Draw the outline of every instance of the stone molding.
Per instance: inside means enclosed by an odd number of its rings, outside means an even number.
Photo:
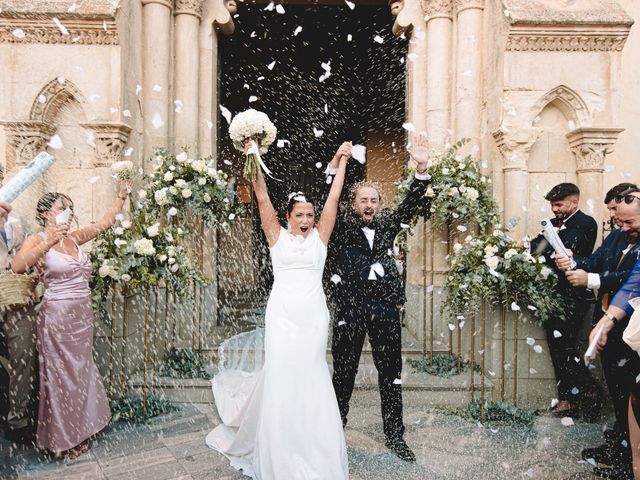
[[[4,128],[6,136],[7,149],[6,158],[8,171],[17,165],[20,166],[25,165],[30,161],[41,151],[46,148],[46,144],[55,131],[55,127],[45,122],[39,121],[24,121],[20,122],[6,121],[0,122]]]
[[[586,26],[572,25],[545,25],[517,24],[510,26],[506,47],[506,51],[618,51],[622,51],[630,31],[630,27],[617,25]]]
[[[534,105],[533,110],[537,116],[548,104],[555,103],[566,117],[576,122],[576,126],[580,126],[588,124],[590,120],[590,115],[588,107],[586,103],[579,94],[570,88],[564,85],[558,85],[550,90],[539,99]]]
[[[595,172],[603,173],[606,156],[613,152],[619,135],[625,129],[613,128],[579,128],[568,133],[566,136],[569,141],[570,148],[576,159],[578,173]]]
[[[455,0],[455,9],[458,14],[463,11],[469,9],[484,9],[484,0]]]
[[[77,102],[84,107],[85,102],[84,97],[76,86],[71,82],[67,80],[61,83],[56,78],[47,84],[38,94],[35,99],[30,110],[29,119],[33,121],[39,121],[49,123],[54,119],[60,109],[66,104],[73,101]],[[45,102],[40,101],[41,96],[44,96]]]
[[[504,164],[503,171],[526,170],[530,151],[532,147],[538,139],[541,132],[539,129],[532,128],[524,130],[520,130],[513,133],[509,133],[499,130],[493,133],[494,140],[504,159]]]
[[[436,18],[452,18],[453,14],[453,0],[426,0],[425,11],[429,18],[429,20]]]
[[[150,4],[158,4],[162,6],[164,6],[170,9],[173,9],[173,0],[142,0],[143,7],[144,6]]]
[[[118,122],[87,122],[79,124],[83,127],[91,130],[94,134],[97,157],[94,161],[94,167],[107,167],[120,160],[124,149],[128,141],[130,133],[132,129],[129,125]]]
[[[8,17],[6,12],[0,20],[0,43],[19,44],[34,44],[105,45],[119,45],[119,38],[114,17],[95,17],[89,18],[67,17],[60,15],[59,20],[68,31],[69,35],[64,35],[51,18],[18,16]],[[25,34],[21,39],[12,33],[19,29]]]
[[[201,18],[204,4],[204,0],[175,0],[175,4],[174,15],[182,15],[180,14],[192,15],[198,18]]]

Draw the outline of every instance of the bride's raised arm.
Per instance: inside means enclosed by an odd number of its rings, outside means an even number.
[[[346,171],[347,162],[351,155],[351,150],[352,146],[350,142],[344,142],[339,148],[333,160],[338,160],[339,164],[337,173],[334,178],[332,184],[329,194],[326,200],[319,220],[317,226],[321,241],[326,245],[328,242],[334,227],[338,210],[338,206],[344,183]]]
[[[264,177],[260,171],[256,180],[252,182],[258,205],[260,216],[261,224],[267,240],[268,246],[273,247],[278,240],[281,226],[278,220],[276,213],[269,196]],[[245,147],[246,151],[250,146],[250,142],[246,140]]]

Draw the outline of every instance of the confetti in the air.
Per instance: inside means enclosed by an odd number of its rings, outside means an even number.
[[[227,108],[222,105],[219,106],[222,116],[226,119],[227,123],[231,124],[230,123],[232,118],[232,114]]]
[[[269,70],[273,70],[274,67],[276,63],[276,61],[273,61],[267,65],[267,67]]]
[[[279,5],[276,5],[275,9],[278,14],[285,14],[285,10],[282,4],[277,4]]]
[[[93,176],[89,179],[89,183],[94,184],[100,181],[101,177],[99,176]]]
[[[142,86],[138,84],[136,86],[135,95],[137,96],[141,93],[142,89]]]
[[[511,305],[511,310],[514,311],[519,311],[521,310],[520,306],[518,306],[516,302],[512,302]]]
[[[351,150],[352,157],[358,161],[359,163],[364,164],[366,161],[366,147],[363,145],[357,144],[352,146],[352,152]]]
[[[130,110],[126,109],[122,111],[122,115],[125,117],[129,118],[131,117],[131,113]]]
[[[153,117],[152,120],[152,124],[155,129],[158,129],[164,126],[164,122],[159,112],[156,112]]]
[[[416,131],[415,127],[412,123],[408,122],[404,122],[406,123],[403,123],[402,127],[409,132],[414,132]]]
[[[258,100],[258,97],[256,96],[250,96],[249,98],[249,102],[252,103]]]
[[[297,26],[293,33],[294,36],[296,36],[302,31],[302,27],[301,26]]]
[[[63,143],[59,135],[58,134],[54,134],[50,139],[47,145],[51,148],[55,150],[59,150],[63,148]]]
[[[38,98],[39,103],[44,104],[46,101],[46,96],[42,94],[40,94]]]
[[[374,41],[377,43],[382,44],[384,43],[384,39],[379,35],[377,35],[374,37]]]
[[[355,8],[355,3],[348,0],[345,0],[346,5],[352,10],[356,9]]]
[[[96,148],[95,137],[94,133],[93,132],[89,132],[89,133],[87,136],[86,143],[93,148]]]
[[[321,137],[324,133],[324,130],[318,129],[315,127],[313,127],[313,132],[316,138],[317,138]]]
[[[21,29],[17,28],[12,31],[12,35],[17,38],[21,39],[26,37],[26,36],[25,32]]]
[[[176,113],[178,113],[182,112],[184,106],[182,101],[178,99],[176,99],[175,101],[174,99],[174,104],[175,108],[174,109]]]
[[[124,152],[124,156],[127,157],[131,156],[133,152],[133,147],[128,147]]]
[[[62,34],[66,36],[70,34],[69,33],[67,29],[60,21],[57,17],[52,17],[52,20],[54,23],[58,28]]]
[[[162,91],[162,87],[158,84],[154,84],[154,86],[152,88],[153,91],[156,92],[160,92]]]
[[[275,9],[275,5],[273,1],[272,1],[263,9],[266,11],[273,11]]]

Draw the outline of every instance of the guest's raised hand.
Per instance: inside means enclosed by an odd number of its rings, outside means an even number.
[[[0,202],[0,221],[4,222],[7,218],[12,209],[12,208],[8,203],[1,201]]]
[[[418,172],[423,173],[426,171],[429,165],[429,153],[428,142],[426,134],[415,134],[412,138],[412,145],[407,151],[412,159],[418,164],[417,169]]]
[[[133,182],[133,180],[129,178],[125,178],[127,179],[121,179],[120,184],[119,192],[118,193],[118,197],[123,200],[125,200],[132,190]]]
[[[68,223],[62,223],[58,224],[51,224],[45,228],[45,232],[47,240],[50,244],[54,244],[58,242],[62,239],[67,236],[70,227]]]

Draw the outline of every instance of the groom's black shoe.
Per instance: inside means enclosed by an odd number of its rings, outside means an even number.
[[[399,458],[404,461],[411,463],[415,463],[416,459],[415,455],[402,438],[396,439],[387,439],[385,442],[385,446],[389,449]]]

